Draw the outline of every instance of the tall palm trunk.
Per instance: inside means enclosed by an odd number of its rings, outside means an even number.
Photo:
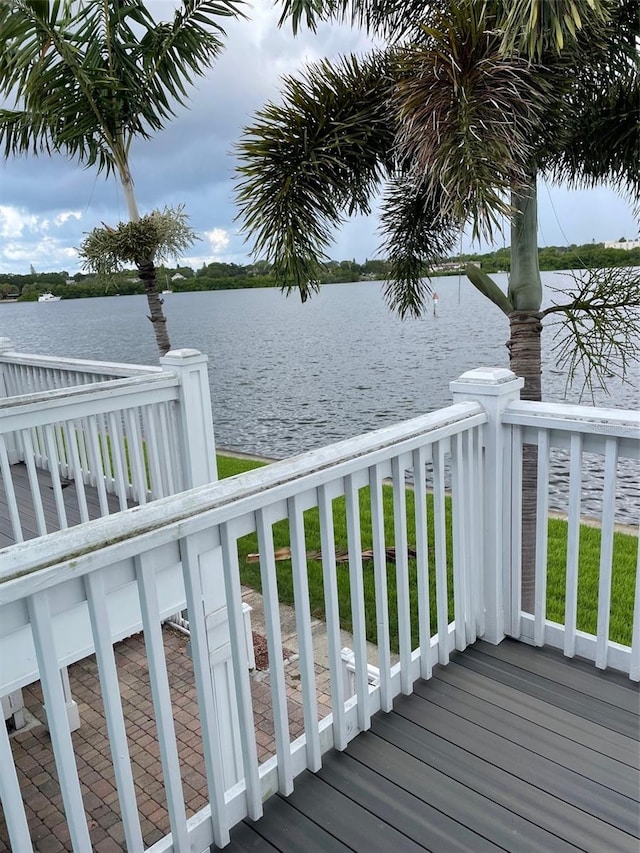
[[[510,366],[515,374],[525,379],[522,399],[541,401],[541,315],[542,287],[538,265],[536,177],[532,172],[529,185],[513,191],[511,200],[514,211],[511,230],[511,269],[509,297],[515,310],[510,314],[510,339],[508,344],[510,355]],[[522,569],[521,608],[527,612],[533,612],[535,596],[536,489],[537,485],[537,446],[523,445],[522,514]]]
[[[163,308],[163,301],[157,290],[157,280],[156,269],[153,259],[140,259],[136,258],[135,262],[147,299],[149,311],[148,318],[152,324],[158,349],[161,356],[165,355],[171,348],[167,327],[167,321]],[[121,183],[127,206],[130,221],[135,222],[139,221],[140,216],[134,191],[133,181],[125,152],[120,154],[117,159]]]
[[[163,307],[163,300],[157,292],[157,271],[153,261],[141,261],[135,260],[147,299],[149,310],[148,318],[151,322],[154,330],[157,346],[161,356],[166,354],[171,348]]]

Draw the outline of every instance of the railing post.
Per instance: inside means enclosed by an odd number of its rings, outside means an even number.
[[[485,640],[496,645],[505,638],[505,629],[510,623],[510,617],[507,611],[510,605],[509,584],[510,573],[508,558],[510,551],[510,497],[504,494],[504,473],[510,446],[505,439],[505,432],[501,423],[501,414],[511,401],[518,400],[525,380],[516,376],[512,371],[502,368],[479,368],[466,372],[449,384],[454,402],[477,401],[484,407],[488,418],[484,441],[484,506],[477,509],[484,514],[483,577],[484,581]]]
[[[217,481],[217,468],[211,402],[207,369],[207,356],[194,349],[177,349],[169,352],[160,359],[161,366],[177,375],[180,381],[179,418],[182,437],[182,451],[185,481],[185,490]]]
[[[0,337],[0,398],[4,398],[12,396],[10,387],[7,378],[7,374],[2,362],[2,354],[6,352],[15,352],[15,346],[11,339],[4,337]],[[4,439],[8,457],[9,464],[13,465],[23,460],[23,455],[20,451],[19,445],[14,434],[7,434]]]

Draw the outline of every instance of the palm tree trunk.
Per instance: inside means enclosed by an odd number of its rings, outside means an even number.
[[[157,291],[157,280],[155,264],[151,261],[137,261],[136,265],[145,291],[150,312],[148,318],[152,323],[160,356],[165,355],[171,348],[170,342],[166,326],[166,318],[163,311],[163,301]]]
[[[171,348],[167,327],[167,321],[163,309],[163,301],[157,290],[157,281],[156,270],[153,260],[136,260],[136,266],[146,294],[149,310],[148,318],[151,322],[153,327],[159,352],[161,356],[166,354]],[[134,191],[133,180],[125,153],[117,159],[120,176],[120,180],[126,203],[130,221],[135,222],[141,220]]]
[[[521,607],[525,612],[533,613],[535,600],[535,555],[537,514],[536,510],[537,492],[537,446],[524,443],[522,465],[522,539],[521,562]],[[510,366],[515,374],[524,378],[525,384],[520,398],[539,401],[541,393],[541,334],[542,326],[539,313],[529,313],[513,312],[510,316],[510,324],[511,338],[509,342],[510,356]]]
[[[542,286],[538,265],[536,175],[532,172],[529,186],[513,190],[511,199],[514,210],[511,232],[511,269],[509,297],[515,309],[510,315],[510,367],[516,375],[526,379],[521,399],[541,401],[541,316]],[[536,492],[537,488],[537,446],[523,445],[522,496],[521,606],[524,611],[532,613],[534,609],[535,595]]]
[[[140,219],[139,211],[134,191],[133,179],[127,167],[125,171],[121,170],[121,183],[129,216],[130,221],[135,222]]]

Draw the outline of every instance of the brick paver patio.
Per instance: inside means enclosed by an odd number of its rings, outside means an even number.
[[[93,849],[97,853],[120,853],[124,848],[124,838],[94,655],[69,667],[71,690],[79,709],[81,726],[72,736]],[[115,649],[138,803],[145,845],[150,846],[169,832],[169,826],[143,637],[139,634],[117,644]],[[58,853],[71,848],[49,735],[44,723],[41,688],[38,682],[24,689],[25,706],[33,718],[31,724],[13,734],[11,740],[35,850],[39,853]],[[192,665],[186,653],[187,637],[165,625],[164,636],[187,815],[193,815],[207,803],[207,793]],[[275,753],[269,673],[257,671],[252,676],[255,726],[261,762]],[[294,659],[286,665],[291,738],[299,736],[303,730],[299,669]],[[324,717],[329,711],[328,672],[318,669],[319,716]],[[10,851],[7,833],[0,809],[0,852]]]

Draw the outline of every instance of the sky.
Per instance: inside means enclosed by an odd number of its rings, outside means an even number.
[[[278,100],[282,74],[294,74],[307,63],[348,52],[364,53],[370,45],[365,35],[346,27],[323,25],[316,34],[303,32],[294,38],[289,27],[277,29],[278,13],[269,0],[255,0],[247,10],[252,20],[226,22],[226,50],[206,75],[195,84],[188,107],[178,109],[176,118],[153,139],[137,141],[132,148],[132,170],[141,213],[182,204],[199,239],[181,262],[194,268],[213,261],[246,264],[252,261],[252,247],[241,234],[233,200],[234,146],[255,112],[269,100]],[[67,270],[70,274],[81,270],[76,251],[85,234],[102,223],[113,225],[126,218],[126,208],[116,178],[100,176],[61,157],[46,156],[0,160],[0,273],[28,274],[31,266],[39,272]],[[638,230],[630,205],[611,188],[577,191],[541,184],[539,191],[539,245],[563,245],[636,238]],[[370,217],[353,217],[337,233],[328,254],[336,260],[354,259],[360,263],[380,255],[381,236],[375,211]],[[158,19],[169,17],[175,4],[166,0],[149,3]],[[460,241],[464,252],[473,247],[465,235]],[[483,245],[474,247],[486,252],[492,247]],[[509,243],[508,236],[497,245]]]

